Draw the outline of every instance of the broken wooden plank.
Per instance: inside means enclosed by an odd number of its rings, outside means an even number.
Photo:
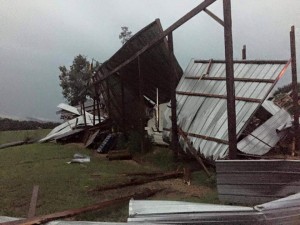
[[[209,177],[211,176],[208,170],[203,162],[201,158],[197,153],[197,151],[190,142],[188,138],[180,127],[178,127],[178,131],[179,135],[181,135],[183,139],[188,146],[188,149],[190,152],[200,164],[203,168],[206,173]]]
[[[149,177],[154,176],[161,175],[164,173],[162,172],[150,172],[152,173],[148,172],[140,172],[138,173],[127,173],[123,175],[128,176],[151,176]]]
[[[127,150],[121,150],[119,151],[110,151],[107,155],[106,157],[110,160],[128,160],[132,159],[132,154]]]
[[[28,216],[26,217],[31,218],[35,216],[36,208],[37,200],[38,196],[39,186],[37,185],[36,184],[33,188],[32,195],[29,208],[28,215]]]
[[[29,225],[42,224],[51,221],[59,219],[64,218],[75,216],[84,213],[98,210],[114,205],[124,203],[128,201],[132,198],[137,199],[143,199],[152,196],[158,192],[162,190],[163,189],[157,189],[151,190],[146,188],[143,192],[137,193],[123,197],[107,201],[101,202],[96,204],[81,208],[73,209],[65,210],[67,211],[58,212],[46,215],[34,217],[33,218],[23,219],[15,221],[0,223],[0,225]]]
[[[15,142],[6,143],[1,145],[0,144],[0,149],[4,149],[5,148],[17,146],[22,145],[28,143],[25,141],[17,141]]]
[[[134,186],[149,183],[155,181],[159,181],[164,180],[177,178],[183,176],[183,173],[181,172],[175,171],[177,172],[171,172],[156,176],[148,178],[141,179],[128,182],[127,182],[116,184],[105,186],[95,187],[97,188],[87,191],[90,192],[95,192],[108,190],[121,188],[130,186]]]

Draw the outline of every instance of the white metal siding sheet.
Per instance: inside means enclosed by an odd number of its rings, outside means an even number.
[[[226,99],[212,97],[194,96],[177,94],[177,108],[178,124],[184,132],[210,137],[208,138],[202,138],[189,136],[189,139],[193,142],[193,146],[199,151],[199,153],[207,158],[211,158],[215,160],[225,158],[228,154],[228,141],[227,106]],[[226,77],[225,63],[212,63],[210,71],[208,75],[206,73],[209,63],[196,63],[192,60],[186,70],[177,88],[177,91],[201,94],[221,95],[226,96],[226,81],[214,80],[203,80],[201,76],[210,77]],[[267,96],[273,86],[273,83],[261,82],[252,82],[236,81],[235,86],[236,97],[241,97],[255,99],[261,101],[260,103],[256,102],[250,102],[242,100],[236,100],[236,108],[237,134],[240,134],[251,117],[261,103]],[[285,64],[272,64],[240,63],[234,63],[235,77],[238,78],[267,79],[276,80],[279,75],[285,66]],[[171,129],[170,121],[165,128]],[[188,79],[185,77],[196,77],[200,79]],[[213,140],[220,139],[222,143]],[[180,142],[183,146],[183,141]]]

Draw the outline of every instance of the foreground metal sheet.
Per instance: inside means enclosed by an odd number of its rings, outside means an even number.
[[[231,206],[207,204],[173,201],[155,201],[131,200],[129,204],[129,215],[128,222],[142,223],[147,222],[151,222],[157,224],[230,224],[234,225],[237,224],[262,224],[263,217],[262,213],[258,212],[250,207]]]
[[[285,134],[285,132],[277,132],[276,129],[282,125],[287,123],[291,121],[291,117],[289,113],[283,109],[282,109],[256,129],[250,134],[243,139],[238,143],[237,148],[241,151],[247,154],[256,155],[263,155],[270,151],[271,148],[275,146],[278,142]]]
[[[192,60],[186,70],[176,90],[177,96],[177,108],[178,124],[184,132],[186,132],[195,149],[204,157],[213,160],[226,158],[228,154],[228,140],[226,90],[226,80],[225,61],[214,61]],[[288,65],[287,61],[244,61],[234,61],[235,86],[236,98],[236,115],[237,135],[239,136],[243,131],[251,118],[267,96],[278,79],[283,75],[286,70]],[[171,127],[163,127],[168,132]],[[182,139],[181,141],[182,146],[184,146]]]
[[[140,223],[151,222],[157,224],[204,224],[213,225],[217,224],[244,225],[271,225],[275,224],[286,225],[300,225],[300,194],[296,194],[285,198],[252,207],[218,205],[172,201],[141,201],[131,200],[129,204],[129,216],[128,221],[131,222]]]
[[[226,202],[248,204],[258,204],[284,197],[296,193],[300,192],[300,160],[216,160],[217,182],[217,187],[220,201]]]

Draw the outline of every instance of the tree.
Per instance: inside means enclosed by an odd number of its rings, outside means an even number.
[[[291,91],[292,91],[292,83],[285,85],[281,87],[277,87],[279,88],[272,94],[275,96],[285,93],[287,93]],[[300,91],[300,83],[297,84],[298,90],[299,93]]]
[[[85,56],[80,54],[75,57],[71,66],[69,70],[64,66],[59,66],[60,73],[59,77],[60,81],[60,85],[62,88],[62,93],[70,105],[76,105],[83,101],[85,101],[87,96],[89,95],[88,85],[91,79],[92,75],[92,71],[90,63]],[[96,66],[100,64],[97,61]]]
[[[120,30],[122,30],[120,34],[119,35],[119,39],[121,39],[121,43],[124,45],[132,36],[132,32],[130,31],[129,31],[128,27],[124,26],[120,28],[122,29]]]

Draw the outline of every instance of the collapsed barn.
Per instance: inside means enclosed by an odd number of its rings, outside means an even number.
[[[269,161],[265,164],[250,159],[264,156],[276,148],[283,139],[287,142],[294,143],[291,154],[295,154],[299,147],[297,136],[299,123],[298,113],[294,111],[294,121],[284,109],[280,109],[267,99],[278,80],[284,75],[290,64],[292,65],[293,77],[295,77],[295,58],[292,53],[292,60],[246,60],[246,56],[241,60],[233,60],[232,49],[230,4],[224,4],[224,22],[206,9],[214,0],[208,0],[203,2],[193,10],[164,31],[158,19],[144,28],[135,35],[117,52],[98,68],[93,79],[93,87],[96,93],[93,109],[93,114],[83,113],[68,123],[53,132],[47,140],[53,140],[53,134],[58,133],[54,140],[73,136],[76,131],[83,132],[85,146],[90,146],[98,135],[104,135],[97,150],[99,153],[111,140],[115,131],[126,133],[131,130],[136,130],[145,138],[145,128],[147,121],[153,117],[153,113],[147,113],[162,104],[170,102],[164,113],[163,137],[170,143],[175,156],[180,152],[190,154],[198,160],[205,169],[204,160],[217,165],[217,180],[219,195],[224,201],[244,203],[251,198],[253,204],[272,200],[299,192],[299,183],[300,173],[294,169],[300,163],[296,159],[291,163],[281,161],[277,162]],[[187,68],[183,73],[174,55],[173,50],[172,32],[191,18],[203,10],[224,26],[225,40],[225,60],[192,60]],[[105,116],[95,113],[96,106],[95,102],[99,102],[100,96],[104,99],[105,109]],[[143,216],[139,222],[149,218],[148,212],[144,212]],[[263,215],[251,208],[250,218],[255,214]],[[286,180],[280,181],[282,174],[287,174]],[[253,176],[259,166],[264,168]],[[269,176],[274,176],[272,182],[267,182]],[[275,189],[269,183],[277,185]],[[269,188],[275,191],[268,193]],[[299,102],[295,97],[295,105]],[[290,154],[288,149],[284,154]],[[294,84],[298,80],[293,78]],[[276,170],[272,169],[276,163]],[[248,160],[236,160],[239,158]],[[267,180],[264,184],[261,180]],[[212,214],[213,219],[217,216]],[[235,173],[239,175],[236,179]],[[180,145],[182,150],[178,149]]]

